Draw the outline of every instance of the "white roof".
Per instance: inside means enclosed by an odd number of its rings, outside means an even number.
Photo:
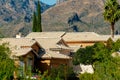
[[[33,32],[29,34],[25,37],[28,38],[58,38],[62,37],[65,33],[66,32]]]

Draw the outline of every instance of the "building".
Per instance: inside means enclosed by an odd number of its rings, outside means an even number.
[[[40,70],[43,72],[48,69],[49,70],[51,69],[49,68],[55,67],[59,65],[64,64],[69,66],[72,65],[71,59],[72,59],[70,56],[71,51],[72,51],[64,41],[62,38],[65,34],[65,32],[33,32],[29,34],[24,38],[30,38],[35,40],[43,47],[46,54],[42,54],[41,56],[41,60],[40,64],[43,66],[39,66]]]
[[[43,72],[47,70],[49,70],[54,67],[56,67],[62,64],[69,66],[73,65],[72,64],[71,59],[72,59],[69,55],[71,51],[71,48],[70,50],[66,44],[62,42],[61,38],[35,38],[36,41],[41,45],[42,45],[43,49],[44,48],[43,52],[44,50],[44,54],[40,54],[41,57],[39,61],[41,61],[36,64],[39,64],[38,67],[41,72]]]
[[[29,34],[25,37],[22,37],[19,35],[18,34],[16,38],[5,38],[1,39],[0,44],[5,43],[8,45],[11,51],[11,53],[10,57],[15,60],[15,65],[21,68],[21,73],[26,74],[27,74],[27,70],[28,71],[35,73],[38,72],[35,70],[41,71],[42,73],[47,70],[49,71],[52,69],[50,68],[56,67],[62,64],[68,66],[72,66],[72,56],[71,58],[72,52],[76,52],[79,48],[85,48],[86,46],[90,46],[95,44],[97,42],[102,42],[106,44],[107,41],[110,37],[110,35],[100,35],[96,33],[92,32],[33,32]],[[116,35],[114,39],[113,40],[115,41],[120,38],[120,35]]]
[[[95,44],[97,42],[102,42],[106,44],[107,40],[112,37],[109,35],[100,35],[96,33],[92,32],[70,32],[66,33],[63,37],[63,38],[67,45],[75,50],[75,51],[79,49],[80,48],[85,48],[87,46],[91,46]],[[114,41],[120,38],[120,35],[115,35],[115,38],[112,40]]]
[[[13,59],[14,59],[16,67],[17,66],[18,68],[18,66],[22,68],[22,73],[26,73],[28,68],[28,65],[32,71],[32,69],[33,69],[35,65],[34,66],[35,56],[38,57],[39,56],[38,53],[39,49],[41,49],[41,46],[35,41],[30,39],[20,38],[3,38],[1,41],[1,43],[6,43],[10,49],[11,51],[11,55],[9,56]]]
[[[47,70],[50,71],[51,68],[59,66],[62,64],[68,66],[72,65],[71,64],[71,59],[73,59],[69,56],[68,55],[69,54],[71,50],[68,47],[61,38],[55,37],[58,36],[56,34],[52,39],[51,37],[47,38],[48,37],[44,38],[46,37],[36,38],[33,37],[27,38],[28,37],[24,38],[20,38],[22,37],[16,38],[3,38],[0,43],[4,43],[8,44],[9,47],[12,52],[10,53],[12,53],[10,57],[15,60],[15,65],[21,68],[21,73],[26,74],[27,74],[28,71],[35,73],[38,72],[35,70],[41,71],[42,73]],[[46,34],[44,35],[48,35],[48,36],[50,35]],[[61,35],[58,35],[59,37],[60,36],[61,37]],[[64,54],[68,54],[66,55]]]

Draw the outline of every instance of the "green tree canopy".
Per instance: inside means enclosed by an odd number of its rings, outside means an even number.
[[[104,6],[104,11],[103,16],[104,14],[104,19],[110,23],[111,25],[111,35],[114,39],[114,26],[116,22],[120,19],[120,6],[118,2],[116,1],[118,0],[106,0],[105,7]]]
[[[120,78],[120,73],[119,69],[120,69],[119,67],[120,63],[120,56],[112,57],[113,52],[115,52],[119,50],[120,48],[120,41],[119,39],[115,42],[112,41],[112,39],[110,39],[108,40],[106,45],[103,43],[102,42],[96,43],[92,46],[91,46],[84,48],[80,48],[75,54],[74,59],[73,57],[73,61],[76,65],[76,63],[79,64],[81,63],[86,64],[92,64],[94,67],[93,66],[94,70],[94,74],[84,73],[86,74],[80,74],[79,78],[81,79],[79,80],[105,80],[103,79],[108,80],[119,80]]]
[[[38,0],[37,11],[37,32],[42,32],[41,19],[41,9],[40,2]]]
[[[37,22],[36,13],[34,11],[33,18],[33,24],[32,31],[35,32],[37,31]]]
[[[0,80],[12,80],[10,79],[13,75],[13,73],[15,69],[14,62],[11,58],[10,60],[10,53],[11,53],[8,47],[6,47],[6,44],[2,44],[4,45],[0,45]]]
[[[40,1],[38,0],[37,8],[37,12],[34,12],[33,15],[33,24],[32,31],[35,32],[42,32],[41,19],[41,10]]]
[[[94,54],[92,46],[89,46],[85,48],[81,48],[74,54],[73,63],[74,64],[76,65],[80,63],[87,64],[92,64],[93,62],[92,55]]]

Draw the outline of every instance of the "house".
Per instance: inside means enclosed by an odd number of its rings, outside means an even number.
[[[78,50],[80,48],[85,48],[87,46],[91,46],[95,44],[93,43],[99,42],[103,42],[105,45],[107,41],[109,38],[114,39],[112,40],[115,41],[120,38],[120,35],[115,35],[115,37],[113,38],[110,37],[112,36],[108,35],[100,35],[94,32],[70,32],[66,33],[63,37],[63,38],[67,45],[73,49],[74,49],[74,51]]]
[[[50,51],[62,54],[67,55],[69,56],[71,51],[73,50],[71,49],[70,49],[68,45],[67,45],[63,39],[59,38],[36,38],[35,40],[44,47],[45,51],[49,51],[48,52]]]
[[[71,53],[72,49],[70,49],[68,45],[66,43],[62,37],[67,33],[65,32],[33,32],[29,34],[24,38],[31,38],[32,40],[32,38],[37,40],[40,39],[44,42],[40,43],[41,45],[42,43],[42,47],[45,43],[46,46],[43,47],[45,48],[49,47],[49,49],[53,50],[53,44],[54,46],[54,52],[57,46],[58,49],[58,46],[60,50],[62,48],[61,52],[59,49],[60,53],[63,53],[67,55],[70,55],[70,51]],[[50,44],[51,43],[51,45],[47,45]],[[64,51],[63,49],[64,46]],[[40,42],[39,40],[38,42]],[[69,53],[66,53],[67,52]]]
[[[99,35],[93,32],[33,32],[29,34],[26,37],[22,37],[19,35],[18,34],[16,38],[5,38],[1,39],[0,43],[7,43],[10,49],[12,54],[11,53],[10,57],[15,60],[15,65],[21,68],[19,69],[22,69],[21,72],[22,73],[28,74],[28,71],[35,73],[38,72],[35,70],[41,71],[42,73],[47,70],[49,71],[54,67],[56,67],[62,64],[68,66],[72,66],[72,61],[71,54],[72,52],[76,52],[79,48],[83,48],[87,46],[90,46],[97,42],[102,42],[106,44],[107,41],[110,37],[110,35]],[[113,40],[117,40],[120,36],[118,35],[117,34]]]
[[[16,67],[17,66],[22,67],[24,71],[22,72],[26,73],[28,68],[27,69],[28,65],[31,69],[34,68],[35,64],[34,66],[35,57],[36,57],[40,56],[38,55],[38,51],[39,51],[41,47],[40,46],[36,41],[30,39],[22,38],[3,38],[0,42],[1,43],[7,43],[9,48],[10,48],[11,52],[10,58],[11,57],[13,59],[14,59]]]
[[[65,45],[63,49],[61,46],[60,48],[59,45],[60,44],[62,45],[62,39],[60,42],[60,39],[56,38],[49,38],[51,39],[43,38],[36,39],[34,38],[3,38],[1,41],[1,43],[8,43],[8,45],[12,52],[11,57],[11,58],[15,60],[15,65],[21,68],[22,68],[21,74],[22,73],[23,73],[27,74],[28,72],[29,71],[35,73],[36,73],[36,70],[43,72],[42,73],[47,70],[50,71],[51,68],[56,67],[62,64],[69,66],[70,66],[71,62],[71,57],[67,55],[63,54],[62,55],[60,51],[67,50],[65,49],[64,48],[66,48],[67,48],[66,45]],[[71,50],[67,49],[68,51],[71,52],[69,51]],[[59,43],[59,44],[56,44],[58,43]],[[57,50],[54,50],[55,49]]]
[[[69,51],[70,47],[66,43],[63,38],[66,35],[66,32],[33,32],[29,34],[25,38],[34,38],[34,39],[40,39],[41,38],[41,39],[46,39],[47,41],[45,42],[46,45],[46,42],[48,42],[48,40],[50,40],[50,39],[53,40],[53,41],[51,41],[50,43],[53,43],[54,42],[60,45],[54,45],[61,48],[62,47],[66,48],[66,51]],[[59,43],[56,42],[54,41],[56,39]],[[63,49],[61,53],[65,53],[63,52]],[[65,46],[61,45],[64,44]],[[69,49],[67,49],[69,47]],[[72,51],[73,49],[71,49]],[[65,49],[64,49],[65,52]],[[46,46],[45,46],[46,47]],[[65,47],[66,46],[66,47]],[[49,47],[50,48],[50,47]],[[68,55],[69,55],[69,54]]]
[[[72,60],[70,59],[73,59],[69,56],[71,51],[72,51],[72,50],[68,48],[68,47],[63,41],[61,38],[48,38],[50,39],[46,38],[48,39],[44,38],[36,38],[35,40],[40,44],[41,44],[44,49],[45,53],[46,54],[41,54],[41,58],[40,63],[42,66],[39,66],[40,69],[44,71],[48,69],[49,71],[50,69],[51,68],[56,67],[62,64],[64,64],[68,66],[71,66],[72,64]]]
[[[65,32],[33,32],[29,34],[24,38],[30,38],[35,40],[43,47],[46,54],[41,54],[41,58],[39,63],[36,63],[41,65],[43,66],[39,66],[39,68],[43,73],[45,70],[49,70],[53,67],[60,66],[58,65],[64,64],[70,66],[72,65],[72,60],[71,60],[72,58],[70,56],[71,51],[72,51],[65,42],[62,38],[65,34]]]

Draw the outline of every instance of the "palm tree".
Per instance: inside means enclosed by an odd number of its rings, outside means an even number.
[[[111,37],[114,38],[114,28],[115,24],[120,18],[120,6],[118,2],[116,1],[118,0],[107,0],[105,4],[104,11],[103,16],[104,14],[104,19],[110,23],[111,27]]]

